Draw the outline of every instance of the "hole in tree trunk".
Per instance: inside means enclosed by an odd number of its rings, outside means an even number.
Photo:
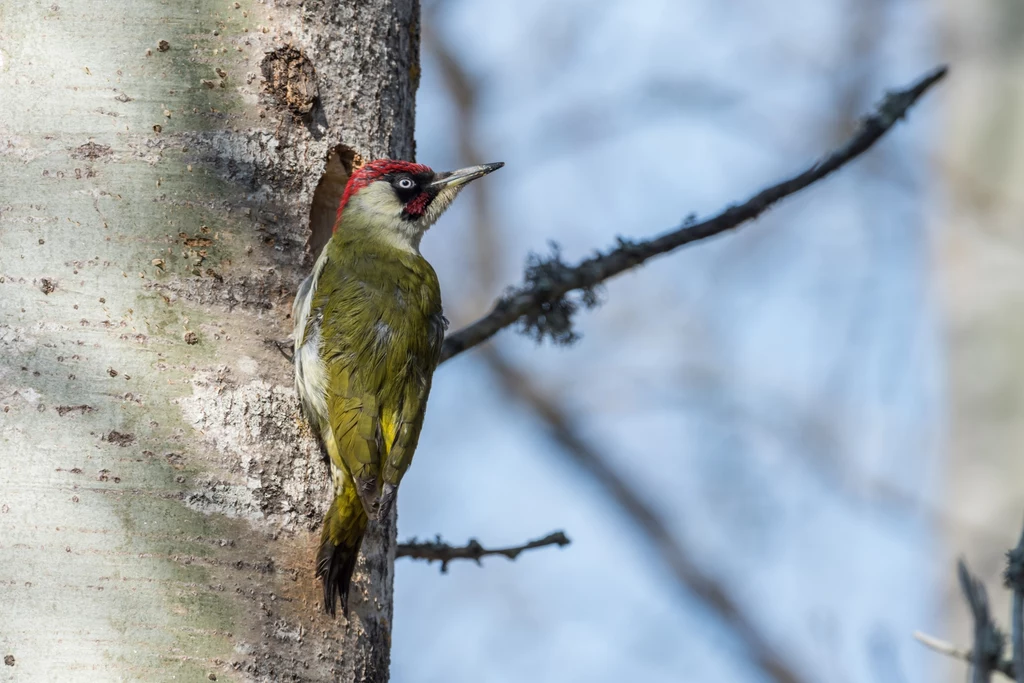
[[[362,166],[362,159],[355,151],[345,145],[337,145],[329,154],[325,170],[314,193],[310,214],[310,232],[307,244],[310,253],[315,260],[331,237],[339,205],[348,179],[354,167]]]

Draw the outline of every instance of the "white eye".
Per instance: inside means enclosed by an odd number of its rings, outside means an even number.
[[[397,183],[398,188],[407,190],[415,187],[415,182],[411,178],[405,177],[400,179]]]

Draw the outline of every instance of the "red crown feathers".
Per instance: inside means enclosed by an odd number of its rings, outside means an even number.
[[[344,208],[352,195],[385,175],[392,173],[403,172],[413,174],[432,173],[431,169],[424,165],[402,160],[381,159],[369,162],[354,170],[348,181],[336,214],[335,230]]]

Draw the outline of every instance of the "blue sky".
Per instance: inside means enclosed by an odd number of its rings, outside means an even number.
[[[601,307],[577,317],[582,340],[570,348],[541,345],[507,330],[496,343],[562,403],[580,431],[642,489],[702,567],[724,582],[762,631],[809,680],[910,681],[931,679],[942,664],[912,641],[911,632],[940,624],[936,588],[948,568],[934,566],[938,540],[928,513],[941,483],[942,365],[936,306],[928,286],[930,155],[939,109],[930,96],[875,151],[737,233],[660,259],[607,285]],[[563,2],[450,0],[425,5],[425,23],[474,77],[480,93],[475,141],[487,158],[508,164],[486,180],[495,204],[500,257],[495,282],[517,284],[527,255],[555,239],[571,261],[611,244],[616,235],[645,236],[671,228],[689,213],[710,214],[805,166],[848,133],[850,114],[867,111],[887,88],[905,85],[939,61],[933,11],[921,0]],[[436,567],[399,561],[392,670],[395,681],[751,681],[764,679],[729,630],[676,585],[657,557],[590,478],[563,457],[535,417],[504,395],[484,363],[469,352],[439,369],[420,447],[400,498],[399,535],[511,545],[563,528],[574,544],[483,564],[457,563],[442,577]],[[441,278],[450,319],[463,323],[482,313],[474,263],[471,189],[423,242]],[[439,169],[457,165],[452,104],[429,51],[425,49],[417,129],[418,159]]]

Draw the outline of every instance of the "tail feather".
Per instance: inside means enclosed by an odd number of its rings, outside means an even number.
[[[340,597],[344,614],[348,616],[348,593],[360,547],[367,525],[367,517],[353,485],[349,484],[337,493],[324,520],[320,547],[317,558],[316,575],[323,581],[324,609],[329,615],[335,616],[336,600]]]

